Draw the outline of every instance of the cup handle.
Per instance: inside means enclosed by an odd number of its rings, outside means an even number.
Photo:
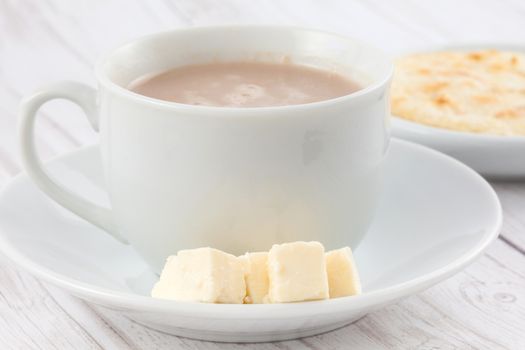
[[[46,172],[36,152],[34,138],[34,126],[37,112],[42,105],[53,99],[66,99],[81,107],[94,130],[98,131],[96,99],[96,91],[90,87],[80,83],[68,81],[56,83],[38,91],[23,101],[21,105],[19,129],[19,144],[23,168],[38,187],[52,199],[65,208],[106,231],[122,243],[128,243],[119,233],[118,229],[113,219],[111,210],[88,201],[55,182]]]

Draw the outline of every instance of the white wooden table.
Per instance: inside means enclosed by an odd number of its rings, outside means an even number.
[[[93,84],[92,65],[102,53],[128,40],[153,32],[179,27],[231,23],[264,23],[297,25],[324,29],[356,37],[393,52],[419,45],[472,41],[525,43],[525,2],[518,0],[379,1],[310,0],[298,1],[187,0],[145,1],[60,1],[0,0],[0,185],[20,171],[16,147],[16,122],[17,108],[21,98],[39,86],[58,79],[74,79]],[[478,261],[454,277],[424,292],[369,315],[356,323],[331,333],[295,341],[250,345],[208,343],[174,337],[145,328],[115,312],[89,305],[21,271],[5,258],[0,257],[0,349],[236,349],[252,347],[264,349],[525,349],[525,183],[492,182],[504,207],[504,225],[500,237]],[[37,144],[43,158],[75,149],[81,145],[96,142],[97,137],[77,108],[67,103],[53,102],[44,107],[37,130]]]

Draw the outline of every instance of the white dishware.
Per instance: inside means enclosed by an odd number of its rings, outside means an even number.
[[[159,272],[167,256],[180,249],[210,246],[234,253],[269,249],[273,243],[300,240],[322,240],[328,248],[340,247],[345,242],[356,246],[368,228],[381,190],[382,168],[389,142],[387,90],[392,73],[392,62],[379,51],[342,36],[307,29],[267,26],[226,26],[185,29],[151,35],[115,49],[96,66],[97,90],[75,82],[61,82],[44,89],[24,101],[21,113],[21,145],[24,168],[35,183],[55,201],[124,242],[128,242]],[[139,77],[178,66],[219,60],[228,61],[251,60],[305,64],[347,74],[364,87],[353,94],[310,104],[276,107],[248,108],[229,108],[186,105],[149,98],[127,90],[126,86]],[[35,114],[41,105],[55,98],[69,99],[83,109],[95,130],[100,130],[101,152],[111,207],[95,205],[48,177],[37,158],[33,136]]]
[[[507,179],[525,179],[525,136],[503,136],[473,133],[449,130],[425,125],[393,116],[391,124],[393,136],[422,144],[448,154],[460,160],[485,176],[490,178]],[[520,52],[525,52],[525,47],[521,45],[480,43],[458,45],[436,46],[409,50],[398,54],[400,55],[422,52],[445,51],[468,51],[488,49],[493,49]]]
[[[355,253],[365,294],[323,301],[283,304],[238,305],[190,303],[154,299],[148,296],[151,288],[158,277],[132,248],[113,239],[104,232],[65,210],[40,192],[25,175],[20,175],[7,185],[0,194],[0,250],[20,266],[43,280],[56,285],[89,302],[119,310],[138,323],[172,334],[199,339],[234,342],[283,340],[316,334],[337,328],[354,321],[372,311],[427,288],[459,271],[476,258],[497,237],[501,223],[501,210],[498,198],[488,183],[470,168],[447,156],[422,146],[394,139],[385,166],[385,192],[372,226]],[[90,147],[57,158],[45,167],[55,179],[88,200],[103,204],[107,201],[98,149]],[[349,233],[341,245],[352,244],[353,238]]]

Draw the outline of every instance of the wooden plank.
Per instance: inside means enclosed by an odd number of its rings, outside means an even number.
[[[53,299],[40,282],[26,273],[15,268],[2,257],[0,268],[0,343],[3,349],[103,349],[100,334],[95,337],[90,334]],[[107,331],[101,327],[101,333]]]

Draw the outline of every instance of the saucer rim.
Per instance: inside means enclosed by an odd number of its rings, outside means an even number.
[[[469,143],[483,143],[489,146],[495,144],[524,147],[525,143],[525,136],[485,134],[442,128],[437,127],[409,120],[391,113],[392,125],[396,132],[404,132],[409,133],[412,135],[429,137],[443,141],[451,141]],[[413,142],[402,138],[402,140]]]
[[[365,310],[371,307],[380,305],[423,290],[453,275],[474,261],[498,236],[502,225],[502,207],[496,193],[486,180],[468,166],[449,156],[425,146],[413,142],[392,138],[392,144],[400,144],[426,152],[437,159],[443,160],[467,173],[481,186],[485,188],[487,197],[497,209],[492,225],[486,228],[486,232],[475,245],[455,260],[431,272],[409,280],[359,295],[326,300],[281,304],[212,304],[155,299],[151,297],[117,291],[83,282],[41,266],[19,251],[7,240],[4,231],[0,228],[0,251],[17,265],[37,277],[63,289],[83,299],[104,305],[126,309],[172,314],[189,315],[193,317],[205,317],[211,319],[281,319],[302,317],[314,314],[328,314],[335,311],[342,312],[346,310]],[[22,172],[8,181],[0,191],[0,198],[28,179],[26,174]],[[88,152],[99,145],[89,145],[52,158],[45,165],[73,157],[78,153]]]

